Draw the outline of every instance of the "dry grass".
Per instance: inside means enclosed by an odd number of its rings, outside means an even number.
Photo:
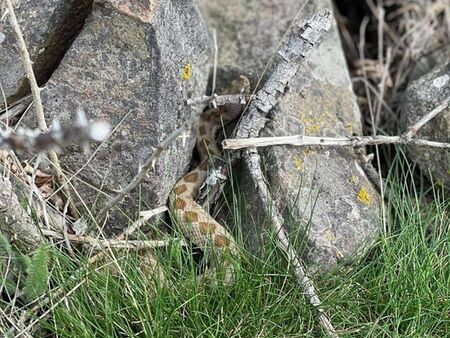
[[[399,111],[399,102],[404,89],[414,68],[426,63],[426,57],[435,51],[449,44],[450,40],[450,7],[447,0],[386,0],[382,1],[368,0],[357,2],[336,0],[336,4],[340,13],[337,17],[343,43],[354,84],[354,88],[357,95],[365,120],[365,129],[369,135],[375,131],[384,131],[393,134],[397,134]]]

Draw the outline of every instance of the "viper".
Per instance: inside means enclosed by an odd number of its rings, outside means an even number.
[[[211,248],[213,259],[209,261],[210,269],[202,277],[214,275],[220,264],[222,273],[220,277],[224,284],[229,284],[233,282],[234,276],[233,260],[238,257],[238,247],[232,234],[222,225],[218,222],[196,201],[199,191],[208,175],[212,156],[220,156],[220,151],[215,140],[216,133],[224,125],[236,119],[242,113],[242,105],[229,105],[207,110],[202,114],[198,130],[196,146],[200,156],[200,161],[199,165],[182,177],[175,185],[169,197],[169,205],[172,213],[183,235],[195,245],[204,251],[208,248]],[[233,81],[225,94],[250,93],[250,81],[243,75]]]

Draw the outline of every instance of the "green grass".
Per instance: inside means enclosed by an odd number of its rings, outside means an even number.
[[[235,284],[231,286],[206,286],[196,282],[194,263],[186,253],[190,250],[175,244],[158,253],[168,274],[169,287],[165,287],[140,271],[137,259],[131,255],[119,261],[123,274],[118,278],[106,269],[96,271],[92,266],[78,281],[68,282],[79,266],[54,248],[52,278],[53,285],[66,285],[67,293],[78,283],[78,288],[51,311],[51,316],[40,322],[45,329],[62,337],[320,337],[324,335],[292,274],[287,270],[282,256],[273,243],[268,243],[265,257],[255,257],[247,254],[240,263]],[[403,159],[399,158],[393,165],[389,179],[391,194],[387,209],[389,228],[367,255],[352,265],[339,266],[334,271],[315,279],[324,307],[341,337],[447,337],[450,331],[450,239],[449,200],[444,198],[443,190],[436,186],[427,190],[424,182],[412,183],[415,176]],[[430,203],[424,202],[427,195]]]

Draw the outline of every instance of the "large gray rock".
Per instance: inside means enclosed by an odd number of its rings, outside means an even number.
[[[302,2],[290,0],[267,0],[253,1],[233,0],[223,1],[197,0],[210,26],[217,30],[218,56],[219,86],[227,86],[238,73],[244,73],[254,84],[261,75],[272,53],[277,51],[277,46],[293,17],[302,6]]]
[[[93,9],[82,30],[66,54],[60,65],[47,84],[43,94],[48,122],[57,117],[63,125],[73,120],[77,109],[82,109],[90,119],[103,119],[110,122],[116,129],[111,137],[89,161],[91,153],[86,154],[78,147],[67,148],[60,157],[68,178],[77,173],[72,182],[80,197],[77,205],[86,207],[94,214],[105,203],[105,195],[112,195],[127,184],[138,171],[139,167],[150,156],[154,148],[193,114],[192,108],[185,105],[187,97],[204,95],[213,53],[211,39],[195,4],[190,0],[161,0],[138,4],[134,1],[99,0],[94,2]],[[134,218],[139,208],[149,208],[164,205],[170,190],[189,164],[195,133],[191,133],[183,147],[182,140],[175,141],[162,155],[157,162],[156,169],[122,206],[122,218],[114,214],[110,222],[121,228],[125,227],[124,217]],[[35,125],[33,114],[28,114],[27,124]],[[97,148],[99,144],[90,144],[91,151]]]
[[[372,241],[377,230],[380,205],[378,194],[373,188],[359,165],[352,149],[333,147],[322,148],[312,147],[305,148],[284,146],[266,148],[260,151],[266,176],[278,209],[282,212],[293,243],[309,262],[312,270],[323,272],[329,269],[342,259],[347,258]],[[333,136],[350,135],[354,132],[361,134],[361,117],[352,89],[335,23],[325,40],[305,61],[296,78],[290,85],[290,90],[282,99],[260,136],[282,136],[295,134]],[[218,27],[219,55],[219,65],[225,72],[231,70],[254,78],[261,75],[266,64],[292,19],[303,3],[292,0],[273,0],[259,1],[235,0],[227,3],[201,0],[201,4],[213,26]],[[238,169],[241,188],[246,194],[248,213],[253,220],[249,222],[243,222],[243,232],[250,249],[258,250],[265,239],[263,228],[266,223],[253,187],[246,184],[246,173]],[[302,16],[307,16],[320,7],[332,8],[331,1],[323,0],[309,6],[302,12]],[[260,228],[254,228],[251,223],[258,224]]]
[[[81,28],[92,4],[92,0],[22,0],[15,2],[15,13],[28,49],[38,83],[43,84],[49,77],[58,64],[67,49]],[[5,35],[5,39],[0,46],[0,81],[8,103],[24,95],[30,91],[16,41],[16,37],[9,22],[8,18],[0,22],[0,31]],[[3,97],[0,105],[3,106]]]
[[[439,55],[442,62],[428,73],[414,81],[410,82],[404,95],[402,103],[402,115],[401,124],[404,129],[418,122],[421,118],[450,97],[450,49],[448,49],[444,60],[442,52]],[[407,155],[415,162],[416,162],[426,175],[431,175],[434,180],[444,185],[447,189],[450,188],[450,150],[426,147],[407,146]],[[448,106],[446,109],[420,129],[416,137],[442,142],[450,142],[450,109]]]

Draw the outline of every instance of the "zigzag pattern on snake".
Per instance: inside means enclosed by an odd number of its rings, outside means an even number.
[[[201,159],[200,164],[180,179],[173,188],[169,198],[170,208],[178,223],[179,228],[185,236],[199,248],[204,249],[208,246],[213,249],[217,259],[223,267],[223,284],[229,284],[233,281],[234,275],[232,263],[226,258],[238,254],[238,248],[232,235],[227,229],[215,220],[195,201],[204,182],[208,174],[209,156],[219,156],[220,152],[215,141],[216,131],[224,124],[236,119],[242,111],[242,105],[232,105],[208,110],[202,116],[197,137],[197,146]],[[232,82],[227,94],[250,93],[250,82],[245,76],[241,76]]]

